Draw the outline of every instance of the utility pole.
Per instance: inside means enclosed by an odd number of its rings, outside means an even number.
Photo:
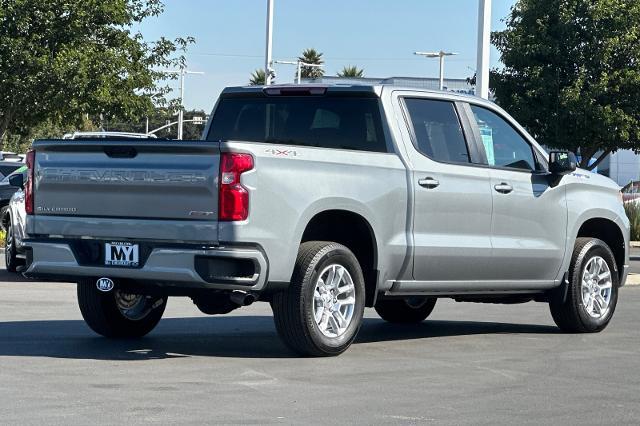
[[[296,65],[297,69],[296,80],[295,78],[296,84],[301,84],[301,76],[302,66],[308,67],[312,67],[321,68],[324,66],[320,64],[313,64],[304,62],[300,60],[294,61],[285,61],[278,60],[274,61],[274,63],[279,64]]]
[[[178,70],[162,71],[169,74],[180,74],[180,108],[178,112],[178,120],[177,139],[182,141],[183,137],[184,107],[184,100],[185,78],[186,74],[194,74],[203,75],[205,72],[189,71],[183,66]]]
[[[492,0],[479,0],[478,25],[477,56],[476,83],[476,95],[486,99],[489,97],[489,72],[490,48],[491,8]]]
[[[183,66],[180,71],[180,96],[181,102],[180,108],[178,112],[178,120],[177,139],[182,141],[183,137],[183,127],[184,113],[183,115],[184,109],[184,92],[185,78],[186,72]]]
[[[273,29],[272,31],[273,23],[273,14],[274,0],[267,0],[267,7],[266,30],[266,40],[265,63],[265,85],[270,85],[272,78],[272,45]]]
[[[439,58],[439,67],[440,71],[439,78],[439,90],[444,90],[444,56],[451,56],[456,55],[459,53],[449,52],[442,51],[442,50],[438,52],[414,52],[415,55],[423,56],[429,58]]]

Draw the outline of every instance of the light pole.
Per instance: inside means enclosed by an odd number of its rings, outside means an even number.
[[[273,25],[273,12],[274,0],[267,0],[267,7],[266,30],[266,39],[265,62],[265,85],[270,85],[272,78],[272,39],[273,33],[272,29]]]
[[[183,137],[184,107],[184,99],[185,77],[188,74],[194,74],[203,75],[205,72],[189,71],[183,66],[178,70],[174,70],[164,71],[162,72],[173,74],[180,74],[180,108],[178,112],[178,124],[177,139],[182,141]]]
[[[313,64],[304,62],[299,60],[297,61],[279,61],[277,60],[273,62],[278,64],[297,65],[296,84],[301,84],[301,76],[302,66],[308,67],[312,67],[321,68],[324,66],[320,64]]]
[[[489,72],[490,50],[490,36],[491,14],[491,0],[479,0],[478,25],[477,56],[476,85],[477,95],[488,100],[489,90]]]
[[[423,56],[429,58],[439,58],[439,66],[440,70],[439,81],[439,89],[442,90],[444,89],[444,56],[450,56],[457,55],[457,53],[451,52],[446,52],[442,50],[438,52],[414,52],[415,55]]]

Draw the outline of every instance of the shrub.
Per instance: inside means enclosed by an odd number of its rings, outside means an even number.
[[[625,202],[624,205],[625,211],[630,222],[631,233],[630,237],[632,241],[640,241],[640,201]]]

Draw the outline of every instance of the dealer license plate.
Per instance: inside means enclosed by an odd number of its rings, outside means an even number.
[[[139,264],[139,245],[126,242],[112,242],[108,243],[105,243],[105,265],[118,266],[137,267]]]

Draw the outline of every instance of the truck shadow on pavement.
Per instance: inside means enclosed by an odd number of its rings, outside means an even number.
[[[33,281],[23,277],[21,273],[14,273],[8,272],[3,265],[0,269],[0,282],[26,282]],[[2,251],[0,251],[0,256],[2,253]]]
[[[260,358],[293,358],[298,356],[286,348],[277,337],[271,316],[228,316],[224,317],[171,318],[163,319],[157,329],[145,338],[128,340],[108,340],[93,334],[81,320],[24,321],[0,322],[0,356],[48,357],[57,358],[134,361],[198,356],[213,357]],[[424,339],[486,334],[558,334],[558,329],[552,326],[487,322],[447,321],[434,320],[415,325],[393,325],[376,318],[366,318],[355,344],[403,340]]]

